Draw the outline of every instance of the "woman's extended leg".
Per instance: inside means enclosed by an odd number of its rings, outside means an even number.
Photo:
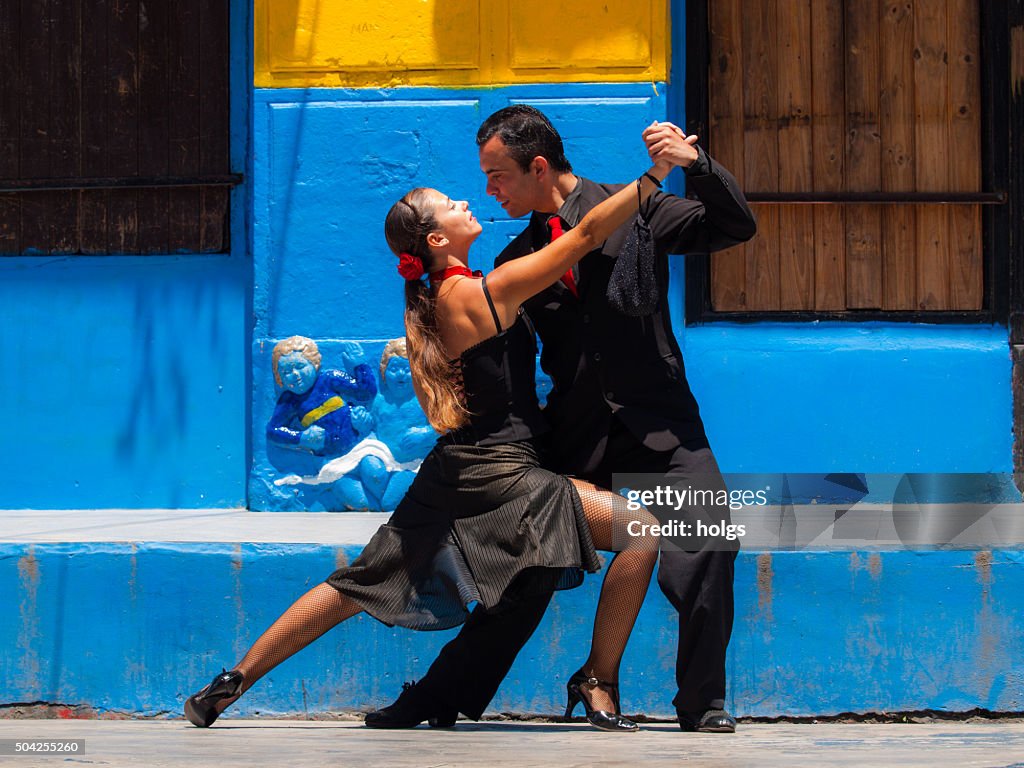
[[[656,518],[645,510],[630,511],[623,497],[582,480],[571,479],[581,499],[596,549],[608,551],[618,550],[607,569],[596,613],[590,655],[581,670],[586,676],[617,685],[620,660],[647,591],[658,554],[659,538],[643,527],[657,524]],[[581,687],[594,709],[617,712],[615,692],[600,687]],[[638,525],[629,526],[630,521],[637,521]]]
[[[321,583],[308,591],[297,600],[261,635],[232,671],[241,674],[240,684],[233,685],[224,675],[218,676],[210,686],[191,697],[186,704],[186,713],[193,724],[205,727],[211,724],[220,713],[266,673],[338,624],[362,611],[361,607],[329,584]],[[230,695],[223,696],[225,689]]]

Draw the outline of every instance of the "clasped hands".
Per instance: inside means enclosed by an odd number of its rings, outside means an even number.
[[[652,162],[656,164],[686,168],[693,164],[700,157],[696,144],[698,137],[694,135],[688,135],[680,128],[674,124],[666,121],[662,122],[655,121],[643,131],[642,136]]]

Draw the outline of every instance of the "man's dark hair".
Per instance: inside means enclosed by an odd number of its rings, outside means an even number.
[[[537,156],[545,157],[553,171],[565,173],[571,172],[572,167],[565,155],[561,137],[546,116],[536,108],[525,104],[516,104],[499,110],[488,117],[479,128],[477,135],[477,143],[480,148],[497,134],[508,149],[510,155],[525,173],[533,160]]]

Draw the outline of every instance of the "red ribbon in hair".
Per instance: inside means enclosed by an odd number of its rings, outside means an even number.
[[[398,273],[407,281],[419,280],[425,274],[425,270],[422,261],[419,257],[403,251],[399,256],[399,262],[397,268]]]

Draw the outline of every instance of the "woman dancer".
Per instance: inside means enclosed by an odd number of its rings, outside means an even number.
[[[535,393],[535,341],[518,312],[522,302],[555,281],[631,216],[672,168],[657,162],[649,171],[592,210],[578,226],[536,253],[500,266],[484,278],[468,269],[468,250],[482,230],[465,201],[454,201],[434,189],[414,188],[390,209],[384,233],[406,281],[406,334],[416,393],[431,424],[442,434],[398,508],[350,567],[342,568],[298,599],[254,644],[231,672],[224,672],[186,701],[185,712],[191,723],[204,728],[264,674],[338,624],[364,610],[383,623],[417,629],[444,629],[465,621],[471,601],[491,609],[516,588],[516,577],[527,569],[544,568],[566,588],[580,583],[580,568],[593,572],[600,568],[595,550],[620,545],[603,581],[588,660],[568,682],[570,708],[581,701],[592,725],[610,731],[636,731],[639,726],[619,714],[618,665],[648,586],[657,554],[657,537],[627,535],[628,521],[655,522],[646,512],[628,513],[621,497],[584,482],[556,475],[540,468],[545,423]]]

